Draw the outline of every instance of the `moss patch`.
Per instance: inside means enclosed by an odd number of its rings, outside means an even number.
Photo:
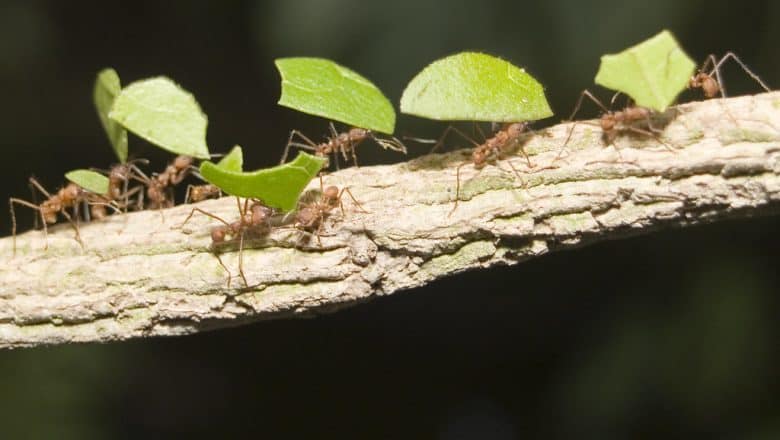
[[[495,254],[496,248],[492,241],[478,241],[472,243],[466,244],[453,254],[448,254],[435,257],[425,263],[421,267],[421,272],[433,278],[452,273],[466,268],[474,264],[483,259],[490,257]]]

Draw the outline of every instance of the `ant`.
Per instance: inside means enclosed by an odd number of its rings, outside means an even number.
[[[232,275],[217,252],[218,247],[228,242],[238,240],[239,260],[238,264],[239,274],[245,286],[249,287],[243,268],[243,253],[245,237],[258,238],[267,236],[271,230],[271,218],[274,213],[273,209],[257,200],[245,199],[242,205],[240,198],[236,197],[237,205],[239,212],[239,219],[230,223],[216,215],[199,208],[194,208],[178,228],[182,228],[191,218],[196,211],[221,222],[222,224],[211,228],[210,234],[212,242],[211,247],[220,264],[228,274],[227,287],[230,287]]]
[[[378,137],[370,130],[354,127],[348,131],[339,133],[336,129],[332,122],[329,125],[331,135],[326,141],[319,144],[315,143],[298,130],[291,130],[289,138],[282,157],[280,163],[285,163],[290,147],[295,147],[312,151],[318,156],[323,157],[333,154],[338,169],[338,153],[340,153],[346,162],[350,156],[357,167],[357,156],[355,151],[356,147],[367,139],[372,139],[383,148],[407,154],[406,147],[401,141],[394,137],[387,139]],[[294,140],[296,136],[306,143],[295,142]]]
[[[321,239],[322,231],[325,221],[336,207],[340,208],[343,217],[345,214],[342,198],[343,194],[346,192],[361,212],[367,212],[356,199],[348,187],[343,187],[340,191],[338,187],[333,185],[323,188],[323,184],[322,177],[320,177],[320,199],[306,200],[306,196],[303,197],[295,213],[293,227],[303,232],[308,232],[313,234],[316,238],[319,246],[322,247]]]
[[[29,177],[29,183],[34,195],[36,189],[48,199],[39,204],[34,203],[18,198],[9,198],[9,204],[12,223],[13,251],[16,255],[16,233],[17,225],[14,205],[16,204],[30,208],[38,212],[42,221],[45,241],[44,249],[48,249],[48,232],[47,225],[57,223],[57,214],[62,214],[70,223],[75,231],[75,238],[83,250],[84,244],[81,238],[78,223],[78,205],[83,202],[106,206],[112,206],[101,197],[88,192],[75,183],[69,183],[53,195],[46,191],[43,187],[34,177]],[[67,212],[67,208],[73,208],[73,215]]]
[[[143,187],[136,187],[129,190],[129,184],[132,179],[137,179],[137,176],[144,176],[143,172],[137,167],[136,163],[148,164],[149,161],[145,159],[137,159],[115,165],[108,171],[103,170],[102,172],[107,173],[109,184],[107,194],[101,198],[108,204],[119,206],[122,212],[127,212],[130,206],[129,199],[137,194],[139,196],[136,205],[137,210],[142,208]],[[105,204],[92,204],[90,210],[92,217],[100,220],[106,217],[107,213]],[[122,201],[121,205],[118,201]]]
[[[758,83],[765,91],[769,92],[770,88],[754,73],[732,52],[728,52],[718,61],[714,55],[710,54],[694,76],[690,77],[688,88],[693,89],[701,89],[705,97],[709,99],[715,97],[719,94],[725,98],[726,93],[720,73],[720,66],[731,58],[743,69],[743,71]],[[712,65],[712,69],[708,72],[705,70]]]
[[[172,207],[174,204],[173,186],[182,182],[193,169],[193,157],[184,155],[178,155],[166,168],[163,172],[154,174],[150,178],[135,168],[139,172],[139,176],[135,178],[145,184],[147,188],[146,193],[147,198],[151,201],[150,206],[150,210],[155,208],[162,209]]]
[[[603,139],[607,145],[613,145],[618,135],[625,132],[629,132],[653,138],[674,152],[673,148],[656,134],[661,131],[653,126],[651,119],[654,113],[650,109],[634,105],[630,103],[621,110],[615,111],[609,109],[587,89],[581,92],[574,109],[568,120],[572,121],[578,112],[585,97],[589,99],[599,107],[603,112],[597,124],[601,129]],[[575,127],[577,123],[586,123],[595,124],[592,122],[574,122],[571,127],[564,143],[553,162],[559,159],[571,138]],[[640,128],[633,125],[638,122],[644,122],[649,129]],[[619,93],[610,100],[613,105]]]
[[[476,170],[480,170],[488,164],[496,164],[500,160],[504,159],[507,153],[514,148],[519,146],[529,168],[533,168],[534,166],[521,144],[520,139],[528,133],[528,122],[513,122],[509,123],[503,123],[493,135],[485,140],[480,144],[452,125],[447,128],[431,150],[432,153],[444,143],[445,138],[452,130],[474,145],[470,161],[460,164],[456,169],[456,191],[455,204],[449,215],[457,209],[460,196],[460,169],[471,162]],[[522,181],[522,176],[509,159],[506,160],[512,170]],[[475,125],[480,133],[484,136],[479,126]],[[422,143],[428,140],[416,139]]]

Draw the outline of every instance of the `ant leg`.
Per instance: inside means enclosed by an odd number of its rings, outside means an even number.
[[[525,150],[524,146],[517,140],[515,140],[515,144],[516,144],[519,150],[525,159],[527,163],[528,168],[534,168],[534,166],[531,161],[529,156]]]
[[[668,150],[672,152],[677,153],[676,149],[671,145],[665,141],[653,131],[645,130],[636,127],[632,127],[628,126],[630,127],[625,127],[625,130],[638,134],[654,138],[658,142],[664,145]]]
[[[471,162],[465,162],[461,164],[456,168],[456,194],[454,206],[453,208],[448,215],[449,218],[456,209],[457,209],[459,200],[460,182],[460,169],[464,166],[470,163]]]
[[[31,183],[27,182],[30,190],[31,194],[32,205],[33,203],[38,208],[39,204],[37,200],[37,193],[34,187]],[[34,229],[38,230],[38,222],[39,218],[36,214],[36,216],[34,216]]]
[[[342,205],[341,200],[342,195],[346,192],[350,197],[361,212],[365,213],[369,213],[369,211],[365,210],[362,206],[356,199],[349,188],[347,187],[343,187],[338,197],[342,212],[342,215],[344,215],[343,203]]]
[[[17,224],[14,207],[14,203],[28,207],[37,211],[42,221],[45,241],[44,250],[48,248],[48,242],[47,225],[46,220],[40,207],[22,199],[14,198],[9,198],[9,205],[12,223],[13,251],[13,255],[16,256],[16,236]]]
[[[718,62],[714,54],[711,54],[706,57],[704,62],[701,66],[699,70],[699,72],[705,72],[711,65],[714,69],[716,65],[717,67]],[[714,72],[711,70],[708,75],[712,75]]]
[[[50,193],[44,189],[42,185],[34,178],[36,177],[30,177],[28,181],[33,186],[41,192],[45,197],[50,198],[52,197]]]
[[[298,130],[293,129],[291,131],[282,157],[280,163],[281,164],[285,163],[287,157],[291,146],[302,148],[311,147],[312,151],[316,151],[318,145],[315,143]],[[294,142],[292,141],[296,136],[304,141],[307,145]]]
[[[242,279],[244,283],[245,287],[249,287],[243,268],[244,239],[245,232],[243,229],[239,238],[238,262],[239,274]]]
[[[188,183],[185,194],[184,204],[189,204],[191,191],[194,186],[195,185],[189,184]]]
[[[118,205],[122,209],[121,213],[127,213],[130,205],[130,198],[134,196],[138,193],[140,199],[139,203],[142,203],[143,190],[142,192],[143,187],[137,186],[132,189],[124,193],[124,198],[123,205]]]
[[[429,154],[435,152],[438,148],[442,146],[446,137],[450,132],[454,132],[461,136],[464,139],[472,143],[477,148],[480,144],[478,143],[466,134],[454,126],[450,124],[445,130],[429,153]]]
[[[185,225],[192,217],[196,212],[198,212],[221,222],[225,225],[229,227],[231,225],[227,221],[216,215],[197,207],[192,209],[190,213],[185,219],[178,227],[174,227],[173,229],[182,229]]]
[[[76,240],[80,245],[83,251],[85,249],[85,245],[80,235],[80,231],[77,223],[74,222],[72,217],[71,217],[64,209],[60,211],[62,214],[69,222],[74,229],[75,233],[75,238]]]
[[[338,132],[335,127],[334,123],[331,121],[329,121],[328,125],[329,131],[331,134],[332,138],[334,138],[338,137]]]
[[[715,74],[717,79],[720,84],[721,93],[722,97],[726,98],[726,93],[724,85],[720,78],[720,67],[723,63],[729,59],[733,59],[743,70],[747,74],[753,79],[767,92],[772,90],[754,73],[732,52],[727,52],[718,62],[714,67]]]
[[[597,98],[587,89],[584,89],[581,93],[579,97],[572,113],[567,120],[572,121],[580,109],[584,99],[586,97],[588,98],[600,108],[604,112],[608,114],[610,110]]]
[[[524,188],[526,187],[526,183],[519,171],[516,168],[513,164],[511,160],[512,159],[506,158],[505,160],[510,167],[511,169],[514,173],[520,180],[523,187]],[[500,168],[497,161],[496,166]]]
[[[600,124],[592,122],[586,121],[574,121],[571,127],[568,132],[567,136],[563,144],[559,150],[555,158],[552,160],[551,165],[552,165],[561,158],[567,146],[573,135],[574,130],[578,124],[592,125],[600,127]]]
[[[321,237],[321,232],[323,227],[324,221],[325,220],[321,220],[314,234],[317,240],[318,244],[319,247],[322,248]]]
[[[588,89],[584,89],[580,94],[577,100],[574,108],[571,114],[567,120],[572,122],[579,111],[583,103],[584,98],[588,98],[600,108],[604,113],[609,113],[609,111],[600,100],[593,95]],[[562,146],[555,158],[553,159],[552,164],[554,164],[562,155],[572,136],[574,129],[577,124],[576,120],[572,125]]]
[[[336,170],[340,170],[340,166],[339,162],[338,153],[337,149],[334,149],[332,152],[334,160]]]
[[[358,145],[356,144],[354,145],[350,145],[351,154],[355,167],[358,167],[358,163],[357,158],[355,147]]]
[[[221,258],[219,254],[220,253],[214,253],[214,254],[222,268],[227,272],[228,276],[227,283],[227,287],[230,288],[231,283],[232,275],[230,271],[224,263]]]

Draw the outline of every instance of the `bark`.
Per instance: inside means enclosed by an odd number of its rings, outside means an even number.
[[[81,249],[67,224],[50,229],[46,251],[41,230],[18,235],[16,256],[12,256],[11,236],[0,240],[0,347],[19,347],[76,342],[123,340],[136,337],[186,334],[264,319],[328,312],[380,296],[418,287],[458,272],[517,263],[553,251],[670,227],[685,226],[731,218],[770,214],[780,207],[780,92],[685,104],[653,119],[653,125],[663,126],[662,143],[652,137],[628,133],[618,135],[613,146],[605,146],[600,129],[593,121],[576,124],[568,148],[556,159],[572,124],[561,124],[525,137],[523,147],[534,165],[530,169],[519,151],[478,171],[470,164],[460,167],[460,204],[453,212],[457,167],[469,160],[469,150],[426,156],[398,165],[350,168],[325,176],[326,185],[348,186],[366,212],[361,212],[346,194],[344,198],[345,215],[337,209],[325,224],[321,244],[291,228],[276,228],[267,239],[252,240],[242,254],[249,285],[246,289],[237,274],[238,251],[228,249],[220,255],[232,274],[232,287],[227,288],[227,275],[210,249],[210,227],[218,223],[198,213],[183,229],[177,229],[193,207],[187,204],[166,210],[138,212],[80,226],[86,249]],[[235,198],[226,197],[196,205],[232,222],[237,216]]]

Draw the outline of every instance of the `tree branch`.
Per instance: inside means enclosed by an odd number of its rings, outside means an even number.
[[[535,166],[529,170],[520,154],[476,171],[471,164],[461,167],[461,202],[453,214],[457,166],[468,159],[468,151],[426,156],[399,165],[351,168],[325,176],[325,184],[347,185],[368,213],[361,213],[346,196],[344,217],[337,211],[327,222],[321,248],[313,238],[298,246],[301,233],[292,229],[276,229],[267,240],[253,242],[244,253],[245,271],[251,288],[245,289],[237,275],[237,251],[224,252],[221,257],[233,274],[232,288],[226,288],[226,274],[210,250],[209,228],[216,221],[198,214],[182,229],[175,229],[192,210],[190,205],[159,211],[138,212],[80,226],[86,250],[82,252],[68,225],[51,228],[46,251],[41,230],[18,235],[18,254],[12,258],[11,237],[0,239],[0,347],[18,347],[75,342],[122,340],[135,337],[185,334],[257,320],[330,311],[379,296],[418,287],[459,271],[516,263],[552,251],[672,226],[684,226],[730,218],[774,213],[780,205],[780,92],[682,105],[653,121],[657,125],[667,124],[662,135],[667,147],[653,138],[627,134],[617,136],[616,147],[603,145],[600,128],[589,123],[577,123],[567,150],[554,162],[572,124],[561,124],[529,136],[524,146]],[[231,221],[238,216],[233,197],[197,204],[202,208]]]

